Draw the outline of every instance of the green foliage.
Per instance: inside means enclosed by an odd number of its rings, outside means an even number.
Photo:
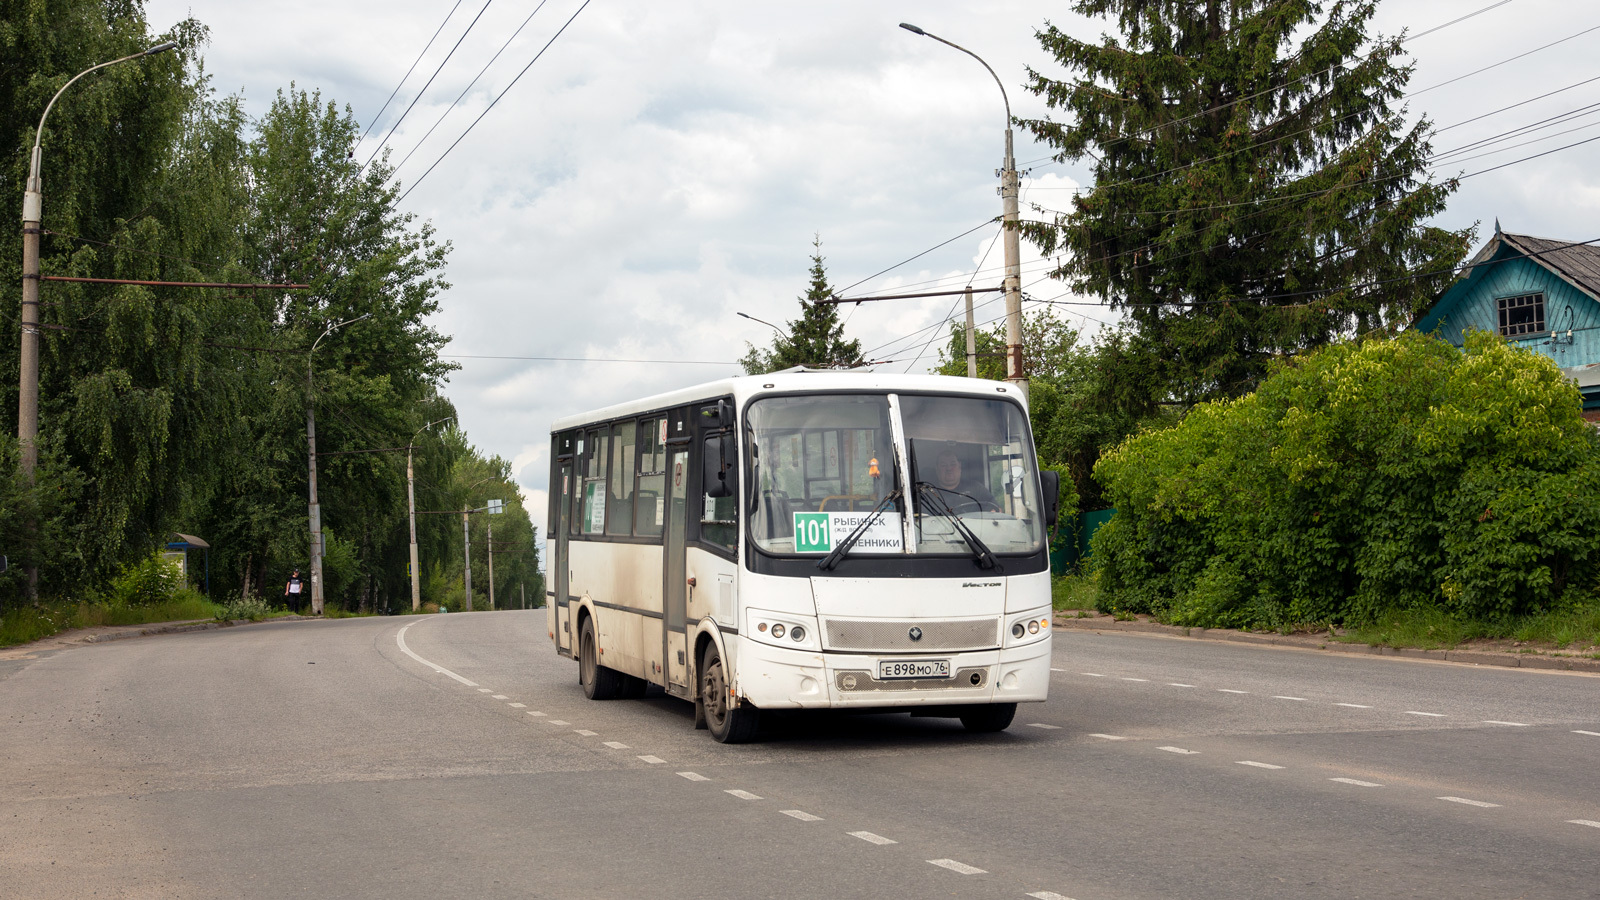
[[[22,605],[0,613],[0,647],[11,646],[45,638],[69,629],[101,626],[136,625],[180,621],[206,620],[216,617],[220,609],[190,589],[181,589],[169,600],[146,607],[132,607],[105,603],[71,600],[48,602],[37,605]]]
[[[221,605],[215,617],[218,621],[234,621],[243,619],[253,621],[260,621],[273,615],[273,608],[262,598],[254,593],[241,597],[236,597]]]
[[[1092,572],[1082,575],[1066,575],[1052,578],[1052,606],[1056,611],[1092,610],[1097,608],[1100,594],[1098,573]]]
[[[1061,116],[1020,122],[1063,159],[1093,158],[1094,185],[1063,210],[1038,207],[1023,232],[1046,254],[1064,261],[1052,275],[1124,312],[1133,325],[1124,348],[1154,380],[1155,400],[1187,405],[1201,399],[1240,396],[1257,386],[1272,360],[1409,320],[1447,284],[1469,245],[1473,229],[1451,232],[1423,224],[1442,211],[1456,181],[1432,182],[1427,169],[1432,125],[1425,115],[1409,125],[1401,100],[1410,76],[1398,36],[1370,41],[1366,33],[1377,3],[1365,0],[1329,4],[1256,0],[1076,0],[1070,7],[1079,14],[1112,19],[1119,34],[1085,42],[1047,23],[1036,35],[1062,74],[1030,69],[1028,88]]]
[[[1555,609],[1571,591],[1591,590],[1600,576],[1600,449],[1580,413],[1580,395],[1548,358],[1507,345],[1492,334],[1472,333],[1463,351],[1421,334],[1407,333],[1394,340],[1337,345],[1283,364],[1250,396],[1198,405],[1178,426],[1135,436],[1105,455],[1094,471],[1118,512],[1096,535],[1092,544],[1109,606],[1157,615],[1178,624],[1271,628],[1314,622],[1372,622],[1395,610],[1435,608],[1465,619],[1499,620]]]
[[[176,565],[156,553],[124,568],[122,572],[111,581],[107,593],[107,601],[113,606],[136,608],[152,607],[175,599],[179,591],[185,588],[182,572]]]
[[[800,297],[801,317],[788,323],[790,333],[775,338],[770,349],[764,350],[751,346],[741,363],[746,374],[762,374],[799,366],[818,368],[838,367],[847,368],[863,362],[859,340],[845,341],[837,304],[823,302],[833,296],[833,288],[829,286],[819,236],[815,240],[807,292]]]

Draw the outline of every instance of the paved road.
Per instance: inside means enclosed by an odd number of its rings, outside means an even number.
[[[1493,669],[1126,635],[1057,633],[1051,702],[1023,708],[1009,733],[970,737],[953,722],[897,716],[788,716],[768,721],[761,744],[723,747],[692,728],[689,706],[666,697],[592,704],[580,694],[574,665],[549,651],[541,613],[503,613],[285,623],[120,641],[0,665],[0,897],[912,898],[1568,898],[1600,896],[1600,678],[1566,673]]]

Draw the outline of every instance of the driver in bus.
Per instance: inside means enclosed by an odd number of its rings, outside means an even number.
[[[953,449],[944,449],[936,458],[934,486],[946,504],[956,513],[999,511],[999,506],[987,488],[977,480],[963,479],[961,461]]]

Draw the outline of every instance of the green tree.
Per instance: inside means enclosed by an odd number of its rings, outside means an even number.
[[[790,333],[775,338],[770,349],[760,349],[751,345],[741,363],[747,375],[762,374],[799,366],[819,368],[848,368],[862,363],[860,340],[845,341],[837,304],[825,302],[835,294],[828,281],[819,236],[814,243],[808,290],[798,298],[801,309],[800,318],[788,323]]]
[[[1063,116],[1020,122],[1063,160],[1093,157],[1094,184],[1065,210],[1051,210],[1023,230],[1042,252],[1064,260],[1053,276],[1125,313],[1133,326],[1126,349],[1156,375],[1149,387],[1157,401],[1189,402],[1250,392],[1267,370],[1269,360],[1409,320],[1447,284],[1475,230],[1449,231],[1423,224],[1443,209],[1456,181],[1433,182],[1427,172],[1431,124],[1425,115],[1408,128],[1400,102],[1412,70],[1401,58],[1401,37],[1368,39],[1373,0],[1075,0],[1074,11],[1113,19],[1121,36],[1083,42],[1048,24],[1037,34],[1042,47],[1066,72],[1061,78],[1030,69],[1028,88]]]

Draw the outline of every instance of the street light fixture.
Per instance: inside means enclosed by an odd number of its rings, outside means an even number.
[[[410,538],[409,555],[413,612],[420,611],[420,585],[418,567],[418,552],[414,490],[413,445],[415,437],[423,431],[433,426],[457,418],[453,415],[429,423],[416,430],[407,443],[407,478]]]
[[[779,334],[780,338],[787,337],[783,331],[775,325],[767,321],[747,314],[742,312],[736,312],[737,315],[756,322],[767,325]]]
[[[899,27],[917,35],[927,37],[967,54],[984,66],[1000,88],[1006,112],[1005,153],[1002,171],[1003,228],[1005,236],[1005,272],[1004,285],[1007,319],[1006,380],[1015,384],[1026,394],[1027,383],[1023,367],[1020,304],[1020,239],[1018,201],[1019,187],[1013,152],[1013,136],[1008,98],[1003,84],[994,71],[981,57],[963,47],[909,23],[900,23]],[[968,339],[972,341],[969,294]]]
[[[91,72],[123,62],[172,50],[178,46],[177,42],[168,41],[131,55],[96,65],[79,73],[60,88],[47,104],[40,119],[31,153],[29,173],[25,188],[23,214],[23,284],[19,378],[18,437],[21,453],[21,470],[25,479],[31,483],[38,458],[37,443],[39,391],[40,320],[39,316],[40,246],[42,212],[41,143],[45,122],[55,103],[72,84]],[[30,559],[27,566],[29,598],[37,597],[37,565]]]
[[[310,561],[312,615],[322,615],[324,611],[324,598],[322,572],[323,550],[317,482],[315,428],[312,371],[312,365],[314,353],[321,340],[342,326],[367,318],[372,314],[368,313],[329,325],[314,342],[308,354],[307,371],[307,422],[309,489]]]

